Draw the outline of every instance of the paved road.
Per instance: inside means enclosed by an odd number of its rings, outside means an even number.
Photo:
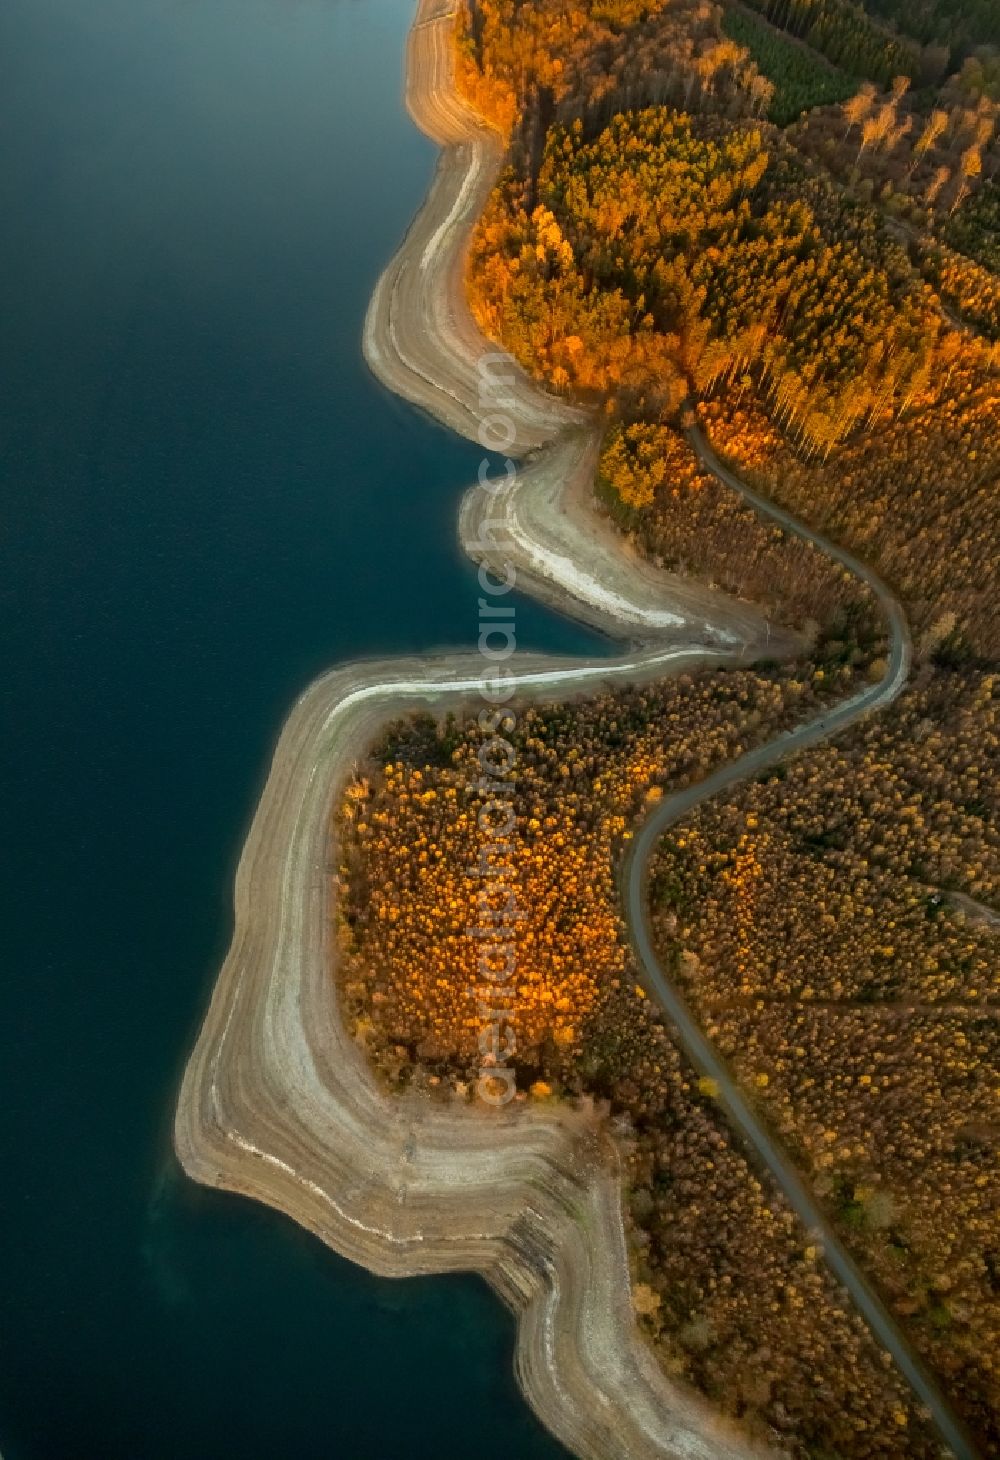
[[[889,627],[891,649],[883,679],[801,726],[721,767],[705,780],[663,799],[644,821],[630,845],[623,869],[623,890],[626,920],[647,989],[672,1023],[694,1067],[717,1082],[720,1102],[733,1124],[767,1167],[806,1228],[820,1235],[827,1261],[884,1349],[889,1352],[920,1402],[927,1408],[940,1435],[957,1460],[979,1460],[977,1450],[950,1405],[845,1247],[785,1152],[751,1105],[682,997],[657,961],[650,930],[647,894],[649,858],[664,832],[704,801],[857,721],[861,716],[888,705],[904,688],[910,668],[911,646],[906,619],[898,600],[869,567],[839,546],[799,523],[792,515],[751,489],[721,462],[694,427],[687,437],[706,467],[784,529],[814,544],[869,585],[882,605]]]

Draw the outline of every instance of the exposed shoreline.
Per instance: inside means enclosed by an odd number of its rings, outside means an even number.
[[[725,1460],[753,1451],[695,1397],[669,1383],[633,1323],[616,1147],[587,1113],[533,1105],[495,1109],[389,1094],[378,1086],[339,1017],[333,967],[334,935],[329,839],[330,811],[357,757],[384,722],[408,708],[475,703],[483,665],[477,655],[449,659],[361,663],[331,672],[308,689],[287,721],[237,872],[234,939],[184,1078],[175,1122],[175,1148],[187,1174],[207,1185],[242,1193],[278,1208],[351,1260],[387,1277],[470,1269],[480,1272],[519,1316],[516,1370],[521,1389],[543,1421],[575,1454],[590,1460],[651,1460],[655,1457]],[[522,656],[522,693],[536,696],[596,689],[616,677],[630,682],[707,661],[699,652],[662,649],[595,666]]]
[[[465,551],[474,561],[487,563],[501,579],[507,562],[514,564],[518,583],[535,597],[616,638],[640,644],[665,643],[739,651],[750,656],[789,657],[806,648],[803,636],[779,625],[772,625],[759,607],[688,578],[661,570],[642,557],[599,509],[593,495],[599,440],[585,431],[568,431],[520,464],[513,485],[495,496],[472,486],[463,497],[459,513],[459,537]],[[490,546],[491,531],[501,546]]]
[[[483,659],[460,655],[348,665],[321,678],[301,697],[284,728],[237,873],[235,935],[183,1083],[175,1126],[175,1147],[188,1174],[209,1185],[239,1191],[284,1211],[351,1260],[387,1276],[471,1269],[482,1273],[519,1317],[515,1367],[522,1391],[545,1425],[583,1460],[724,1457],[761,1453],[694,1394],[670,1382],[639,1335],[631,1309],[618,1154],[611,1136],[584,1110],[519,1106],[497,1111],[382,1092],[340,1022],[334,978],[335,890],[328,837],[331,809],[356,759],[384,723],[407,708],[477,704]],[[652,567],[637,556],[598,511],[591,494],[599,431],[589,413],[540,389],[518,366],[505,362],[503,407],[515,432],[509,454],[522,459],[513,488],[499,497],[472,489],[462,503],[459,534],[468,553],[483,562],[514,561],[520,584],[560,610],[636,647],[617,659],[590,663],[520,655],[511,681],[525,697],[566,696],[695,666],[793,655],[803,640],[791,630],[773,629],[758,607]],[[420,0],[407,54],[407,102],[417,124],[443,148],[429,196],[375,290],[364,325],[364,357],[382,383],[471,440],[480,438],[482,357],[498,355],[478,332],[464,298],[468,240],[502,160],[502,143],[454,91],[449,0]],[[654,838],[685,806],[890,704],[907,682],[911,652],[906,616],[894,594],[870,569],[738,480],[693,428],[690,442],[706,468],[781,527],[807,539],[870,586],[885,613],[891,650],[883,679],[665,802],[644,822],[625,870],[629,924],[646,980],[697,1068],[709,1068],[707,1048],[644,943],[643,867]],[[831,1265],[957,1455],[975,1454],[949,1406],[845,1253]],[[811,1198],[735,1097],[726,1106],[795,1209],[808,1216]],[[503,524],[503,550],[480,543],[486,517]]]
[[[700,1398],[668,1381],[639,1333],[632,1314],[617,1151],[606,1132],[585,1112],[522,1105],[496,1110],[388,1095],[377,1085],[339,1017],[334,976],[335,889],[329,859],[330,812],[355,762],[385,722],[409,708],[477,703],[484,661],[468,655],[351,664],[323,676],[300,698],[284,727],[236,875],[234,938],[182,1083],[175,1124],[175,1147],[186,1173],[205,1184],[245,1194],[283,1211],[343,1255],[379,1274],[398,1276],[454,1270],[479,1271],[519,1316],[516,1371],[522,1391],[545,1425],[582,1460],[725,1460],[757,1452]],[[592,664],[519,654],[513,679],[524,696],[571,694],[708,663],[746,663],[767,646],[766,620],[753,607],[644,568],[609,531],[583,569],[569,555],[581,515],[564,510],[563,488],[580,479],[594,444],[585,413],[541,391],[520,371],[512,386],[519,455],[562,435],[559,451],[578,452],[576,472],[552,472],[543,450],[519,476],[520,502],[535,504],[530,488],[562,483],[541,515],[517,509],[524,575],[551,603],[611,633],[647,641],[644,649]],[[420,125],[445,146],[428,200],[375,291],[365,326],[365,359],[390,387],[474,440],[478,433],[478,361],[488,347],[465,309],[462,270],[465,244],[500,163],[500,144],[455,94],[451,74],[451,13],[436,0],[423,0],[408,43],[407,100]]]
[[[803,640],[789,630],[771,627],[761,608],[688,578],[659,570],[636,554],[595,506],[593,486],[601,428],[593,413],[548,392],[482,337],[472,317],[464,294],[468,243],[503,162],[503,143],[454,89],[452,33],[455,12],[452,0],[420,0],[407,45],[406,103],[417,126],[442,148],[431,190],[396,254],[377,283],[365,318],[363,350],[371,371],[389,389],[472,441],[480,441],[484,418],[500,414],[513,437],[506,451],[520,460],[514,486],[497,499],[473,487],[464,496],[459,515],[459,540],[474,560],[510,560],[534,596],[621,641],[697,644],[781,657],[795,652]],[[477,546],[485,515],[503,518],[503,552]]]

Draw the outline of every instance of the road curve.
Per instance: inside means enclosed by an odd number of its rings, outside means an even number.
[[[521,1387],[546,1424],[584,1460],[724,1460],[753,1453],[745,1441],[667,1380],[641,1342],[632,1319],[615,1152],[607,1138],[580,1112],[531,1109],[496,1116],[388,1097],[375,1085],[339,1014],[331,976],[336,918],[326,843],[331,807],[354,761],[384,722],[410,705],[465,703],[479,681],[469,661],[453,658],[346,666],[316,683],[296,705],[285,728],[238,868],[233,942],[184,1077],[175,1126],[175,1147],[187,1172],[206,1184],[238,1191],[285,1211],[351,1259],[387,1275],[477,1268],[519,1314],[517,1368]],[[475,440],[483,413],[481,360],[490,349],[470,320],[461,285],[465,243],[500,162],[497,140],[455,93],[451,75],[450,0],[422,0],[410,41],[407,98],[418,124],[445,146],[430,198],[376,290],[363,332],[366,359],[385,384]],[[860,563],[740,483],[694,435],[703,462],[763,512],[811,541],[870,583],[885,609],[893,643],[885,679],[661,806],[634,838],[627,866],[626,908],[647,978],[694,1060],[734,1094],[729,1113],[759,1149],[797,1211],[796,1189],[813,1210],[801,1180],[749,1109],[742,1124],[739,1092],[651,954],[644,896],[647,859],[665,824],[724,787],[888,703],[905,683],[910,653],[905,620],[894,598]],[[613,663],[525,662],[520,681],[526,694],[597,687],[618,674],[632,679],[694,662],[740,661],[754,645],[750,605],[720,615],[730,633],[705,632],[695,605],[628,597],[621,575],[608,582],[613,553],[604,551],[589,583],[563,569],[558,535],[532,566],[569,612],[605,615],[610,603],[620,624],[657,630],[659,642]],[[518,456],[588,422],[586,415],[515,371],[511,393]],[[924,1400],[959,1460],[973,1457],[939,1395]],[[922,1400],[926,1381],[900,1336],[886,1345]],[[845,1255],[845,1283],[878,1336],[862,1281]]]
[[[866,583],[879,600],[889,627],[890,651],[883,679],[795,729],[725,765],[703,781],[664,798],[644,820],[630,844],[622,869],[622,890],[626,924],[647,990],[668,1018],[694,1067],[717,1082],[720,1103],[733,1125],[767,1168],[805,1227],[820,1235],[827,1263],[927,1411],[941,1436],[957,1460],[978,1460],[978,1452],[963,1424],[842,1242],[785,1151],[746,1098],[727,1065],[706,1036],[676,985],[667,977],[656,956],[651,933],[648,897],[649,862],[664,832],[707,801],[788,757],[816,744],[895,700],[906,684],[911,660],[911,643],[905,614],[899,601],[873,570],[845,549],[805,525],[747,485],[721,462],[694,426],[687,436],[705,467],[780,526],[815,545]]]
[[[623,869],[623,894],[626,922],[646,988],[668,1018],[693,1066],[717,1082],[720,1102],[732,1124],[767,1168],[805,1227],[821,1236],[825,1258],[884,1349],[889,1352],[957,1460],[978,1460],[977,1449],[945,1397],[839,1238],[790,1159],[748,1101],[675,985],[664,974],[653,947],[648,908],[648,874],[650,857],[665,831],[705,801],[790,754],[824,739],[831,730],[816,720],[727,765],[701,783],[665,798],[644,822],[630,845]],[[838,718],[838,726],[849,723],[870,704]],[[829,712],[823,721],[832,721],[835,713]]]
[[[342,1014],[336,982],[339,888],[330,849],[330,816],[360,757],[391,720],[420,708],[473,710],[486,692],[481,655],[453,655],[356,663],[327,673],[304,693],[287,720],[238,866],[233,940],[184,1076],[175,1119],[174,1146],[186,1173],[204,1184],[244,1194],[284,1212],[351,1261],[389,1277],[478,1270],[518,1316],[516,1373],[524,1394],[545,1424],[580,1460],[745,1460],[762,1452],[662,1370],[634,1324],[622,1207],[620,1155],[603,1122],[585,1109],[515,1102],[503,1109],[386,1091],[375,1078]],[[525,697],[598,691],[610,681],[652,678],[706,662],[704,651],[662,648],[595,663],[522,655],[514,682]]]

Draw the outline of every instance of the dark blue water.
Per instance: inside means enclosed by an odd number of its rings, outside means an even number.
[[[351,656],[474,640],[475,581],[455,548],[454,505],[478,455],[388,397],[366,376],[357,347],[366,298],[429,181],[434,152],[406,121],[398,97],[409,0],[4,0],[0,15],[0,475],[3,619],[3,977],[0,983],[0,1447],[6,1460],[242,1460],[552,1458],[562,1454],[526,1414],[511,1377],[512,1323],[476,1279],[381,1283],[342,1262],[274,1213],[188,1185],[168,1149],[173,1094],[230,933],[233,868],[281,721],[294,696],[325,666]],[[578,651],[589,641],[567,625],[522,602],[519,625],[526,644]]]

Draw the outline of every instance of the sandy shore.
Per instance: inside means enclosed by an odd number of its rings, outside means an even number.
[[[396,1276],[453,1270],[479,1270],[519,1316],[516,1368],[522,1391],[548,1428],[583,1460],[726,1459],[751,1452],[704,1404],[668,1381],[639,1335],[632,1314],[617,1151],[606,1132],[588,1113],[517,1104],[504,1110],[389,1096],[377,1086],[340,1020],[334,974],[337,906],[329,837],[331,811],[355,762],[385,722],[408,708],[478,704],[482,658],[454,657],[350,664],[319,679],[295,705],[281,736],[237,873],[234,938],[184,1077],[175,1122],[175,1146],[186,1172],[205,1184],[242,1193],[282,1210],[342,1254],[376,1272]],[[558,606],[646,647],[591,665],[519,655],[512,665],[523,696],[562,696],[708,663],[734,662],[791,647],[792,637],[772,638],[757,610],[643,566],[589,506],[596,435],[585,414],[537,389],[520,371],[507,386],[519,452],[535,452],[502,507],[523,577]],[[433,0],[420,6],[408,53],[408,102],[420,125],[445,146],[429,198],[375,292],[365,326],[364,351],[374,371],[392,388],[474,439],[479,429],[478,363],[485,349],[464,303],[461,268],[469,232],[499,165],[500,143],[453,93],[449,13]],[[468,540],[479,530],[475,494],[462,510]]]
[[[321,678],[298,702],[284,728],[236,877],[234,938],[182,1084],[175,1124],[175,1146],[186,1171],[199,1182],[252,1196],[287,1213],[345,1256],[379,1273],[397,1276],[459,1269],[480,1271],[518,1315],[517,1374],[523,1393],[544,1423],[582,1460],[723,1459],[756,1453],[695,1396],[667,1380],[634,1324],[621,1202],[619,1154],[608,1131],[588,1111],[516,1105],[500,1111],[415,1097],[391,1098],[378,1087],[341,1023],[336,994],[336,855],[329,838],[331,811],[355,762],[385,722],[409,708],[478,706],[482,658],[443,657],[348,665]],[[517,656],[515,681],[523,697],[560,697],[703,665],[790,654],[801,646],[796,634],[772,628],[756,607],[641,562],[597,508],[591,490],[600,433],[589,414],[541,390],[510,361],[503,366],[503,411],[513,430],[507,450],[519,461],[514,484],[500,495],[472,488],[461,505],[460,530],[467,552],[496,568],[513,561],[520,586],[635,647],[617,659],[588,664]],[[414,118],[444,148],[428,199],[374,293],[364,328],[364,356],[385,385],[474,440],[496,394],[482,391],[484,357],[497,355],[477,331],[463,295],[469,236],[501,163],[501,143],[454,92],[450,11],[441,0],[421,0],[408,48],[407,99]],[[687,795],[698,799],[889,704],[907,682],[911,650],[904,611],[888,587],[865,565],[745,486],[694,431],[691,442],[706,468],[779,526],[807,539],[871,587],[884,611],[892,645],[883,680],[720,771]],[[835,1270],[957,1454],[974,1454],[947,1406],[846,1256]],[[639,957],[695,1066],[709,1069],[711,1052],[664,982],[651,950]],[[661,804],[641,829],[628,892],[632,933],[642,928],[641,866],[664,817],[684,811],[676,796]],[[754,1139],[754,1116],[730,1110],[795,1208],[798,1178]]]
[[[466,551],[474,560],[487,563],[499,579],[505,578],[505,562],[513,563],[518,585],[544,601],[617,638],[640,643],[659,642],[741,650],[751,656],[789,657],[805,646],[802,637],[780,626],[771,626],[760,608],[693,580],[659,570],[633,548],[595,502],[594,484],[599,442],[593,432],[572,428],[519,464],[513,485],[494,495],[475,486],[464,495],[459,514],[459,536]]]
[[[602,427],[593,414],[541,389],[509,356],[499,354],[480,334],[467,304],[464,283],[470,236],[501,168],[504,145],[454,89],[452,32],[454,7],[445,0],[422,0],[407,44],[406,103],[417,125],[443,148],[430,192],[403,245],[377,284],[364,322],[363,349],[371,370],[387,387],[470,440],[498,445],[519,463],[513,486],[496,497],[473,486],[462,503],[458,528],[465,549],[478,561],[514,563],[520,583],[541,599],[618,638],[731,647],[778,656],[793,652],[801,641],[788,631],[771,629],[761,609],[687,578],[660,571],[638,556],[598,509],[592,492]],[[481,546],[483,518],[503,522],[496,550]]]
[[[502,162],[503,144],[498,134],[485,125],[454,89],[452,42],[454,6],[441,0],[419,0],[417,16],[407,43],[406,102],[416,124],[443,148],[428,198],[409,229],[406,240],[376,286],[365,321],[362,347],[371,370],[391,391],[424,408],[460,435],[479,441],[482,414],[481,387],[489,388],[482,366],[493,353],[471,318],[464,292],[464,264],[472,228],[483,209]],[[515,432],[510,449],[516,456],[549,442],[565,427],[586,425],[588,414],[543,391],[512,362],[503,366],[505,409]]]
[[[668,1384],[632,1323],[616,1151],[587,1115],[533,1106],[492,1109],[389,1096],[376,1085],[340,1020],[333,974],[335,908],[329,853],[329,812],[357,756],[381,724],[407,707],[475,702],[481,659],[351,665],[321,678],[297,703],[283,731],[237,873],[234,939],[183,1082],[175,1126],[175,1146],[186,1172],[205,1184],[244,1193],[284,1211],[344,1255],[378,1273],[399,1276],[468,1268],[482,1272],[520,1316],[516,1369],[523,1391],[548,1427],[582,1457],[726,1457],[748,1453],[701,1405]],[[596,688],[612,679],[661,675],[700,656],[665,649],[595,667],[522,658],[523,693],[536,696]]]

